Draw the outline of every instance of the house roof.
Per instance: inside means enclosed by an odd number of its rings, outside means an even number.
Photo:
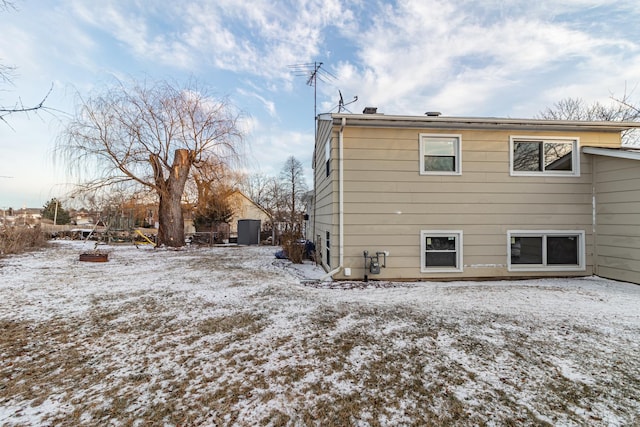
[[[600,121],[580,121],[533,119],[523,119],[480,117],[415,116],[407,116],[376,114],[320,114],[318,120],[332,120],[334,125],[341,125],[344,118],[347,125],[365,127],[389,127],[443,129],[485,129],[496,130],[501,129],[514,130],[584,131],[619,132],[640,127],[640,122]]]
[[[235,191],[234,189],[230,195],[237,195],[245,199],[255,206],[257,208],[263,212],[264,214],[270,218],[272,218],[272,216],[261,206],[241,191],[236,189]]]
[[[640,160],[640,149],[630,148],[632,147],[611,148],[589,147],[583,147],[582,151],[587,154],[597,155],[609,157],[622,158],[634,160]]]

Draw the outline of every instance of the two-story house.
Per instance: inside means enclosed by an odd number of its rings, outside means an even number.
[[[325,114],[319,116],[314,157],[314,199],[309,214],[308,236],[316,245],[318,259],[332,278],[339,279],[380,279],[425,280],[604,275],[622,280],[640,282],[640,152],[621,149],[621,131],[640,127],[640,123],[564,121],[521,119],[445,117],[433,112],[423,116],[394,116],[375,113],[375,109],[366,109],[364,114]],[[618,191],[628,192],[622,199]]]

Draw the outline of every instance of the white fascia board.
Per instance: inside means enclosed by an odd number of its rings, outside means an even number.
[[[598,155],[602,156],[619,158],[635,160],[640,160],[640,150],[632,150],[623,148],[619,149],[615,149],[595,147],[591,147],[587,146],[582,149],[584,154]]]
[[[630,129],[640,128],[640,122],[592,121],[578,121],[531,119],[517,119],[482,117],[406,116],[375,114],[330,114],[336,124],[340,124],[344,117],[347,121],[347,125],[374,127],[414,127],[442,129],[504,129],[508,130],[519,129],[528,130],[571,131],[596,131],[619,132]]]

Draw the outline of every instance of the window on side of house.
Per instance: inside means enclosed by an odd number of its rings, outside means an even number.
[[[456,230],[421,230],[421,272],[429,273],[432,272],[459,272],[463,271],[462,266],[462,231]]]
[[[511,175],[516,175],[533,176],[540,175],[579,176],[579,162],[578,139],[553,138],[539,139],[527,137],[512,137],[510,146],[511,170]]]
[[[581,271],[585,269],[585,231],[528,231],[508,231],[508,261],[509,271],[534,271],[538,270],[555,271]]]
[[[325,152],[326,174],[327,178],[330,174],[331,170],[331,138],[329,137],[326,142],[325,145]]]
[[[420,134],[420,174],[425,175],[461,175],[461,135],[429,134]]]
[[[325,243],[326,249],[326,264],[329,268],[331,266],[330,249],[330,232],[328,231],[326,231],[326,239]]]

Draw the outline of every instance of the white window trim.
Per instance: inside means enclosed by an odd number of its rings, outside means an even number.
[[[420,236],[421,240],[420,249],[421,247],[421,273],[440,273],[463,272],[463,230],[421,230]],[[456,263],[458,267],[454,268],[446,268],[442,267],[434,268],[429,268],[425,267],[426,255],[426,244],[425,239],[427,236],[432,237],[443,237],[456,236]]]
[[[585,249],[586,245],[585,238],[585,230],[507,230],[507,259],[508,271],[512,272],[523,271],[551,271],[555,272],[564,271],[586,271],[586,262]],[[544,236],[576,236],[579,238],[578,247],[578,265],[546,265],[546,246]],[[543,253],[543,264],[511,264],[511,237],[543,237],[543,243],[542,247]]]
[[[462,134],[437,134],[419,133],[419,167],[420,175],[462,175]],[[428,138],[430,137],[446,137],[457,138],[455,157],[455,164],[454,171],[424,171],[424,147],[423,138]]]
[[[527,135],[521,136],[510,136],[509,156],[510,176],[545,176],[580,177],[580,137],[570,137],[526,136]],[[570,142],[574,144],[572,159],[572,171],[565,172],[561,171],[515,171],[513,167],[514,159],[514,143],[519,141],[546,142]]]

